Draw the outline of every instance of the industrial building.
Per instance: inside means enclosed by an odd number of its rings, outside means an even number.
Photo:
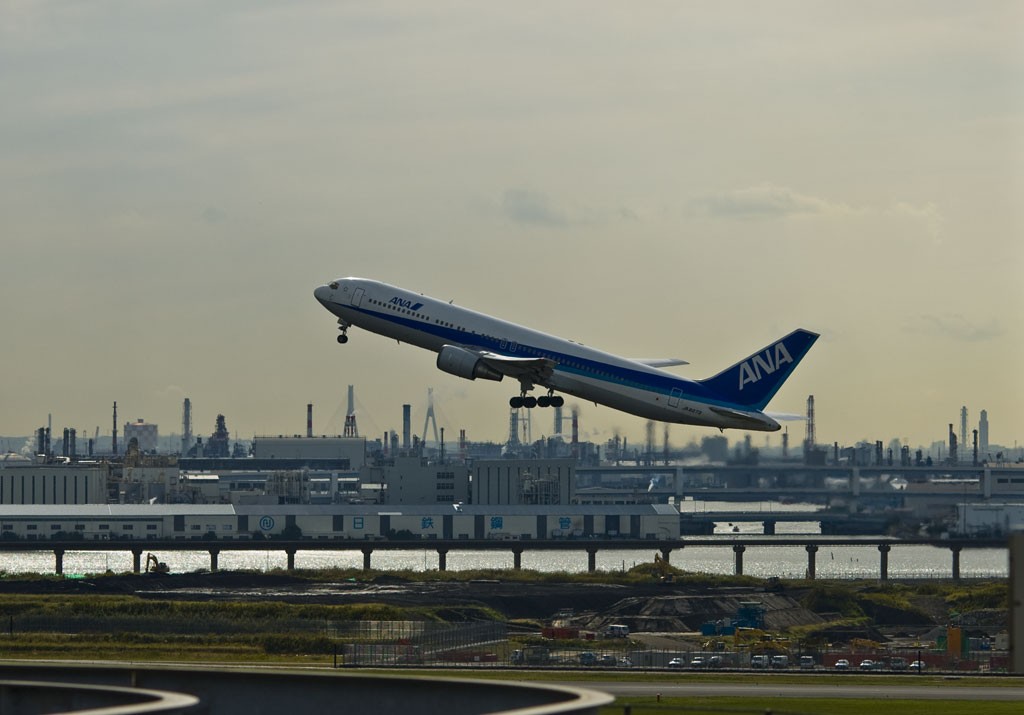
[[[342,461],[347,460],[349,469],[356,470],[360,469],[366,461],[366,439],[359,437],[329,436],[310,437],[312,436],[259,436],[254,439],[252,449],[252,457],[258,460],[329,460]]]
[[[1015,531],[1024,531],[1024,501],[1015,503],[966,503],[956,505],[957,515],[957,531],[960,536],[981,536],[986,537],[1007,535]]]
[[[0,505],[0,530],[3,538],[44,540],[58,534],[87,540],[122,539],[245,539],[287,536],[291,538],[379,540],[389,538],[422,539],[483,539],[516,540],[564,538],[677,538],[679,531],[679,513],[672,505],[588,506],[510,506],[438,505],[425,506],[293,505],[69,505],[56,509],[51,505]]]
[[[573,503],[575,498],[575,478],[576,460],[569,458],[556,459],[526,460],[478,460],[473,462],[473,503],[488,505],[567,505]]]
[[[130,444],[132,439],[136,439],[139,451],[145,453],[154,453],[158,450],[159,436],[158,425],[146,422],[142,419],[139,419],[135,422],[129,422],[124,424],[123,432],[125,445]]]
[[[5,464],[0,470],[0,505],[25,505],[29,504],[52,505],[70,505],[105,504],[108,499],[107,486],[109,470],[106,464],[77,463],[23,464]]]

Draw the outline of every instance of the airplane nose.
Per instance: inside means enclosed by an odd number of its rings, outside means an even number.
[[[321,285],[314,290],[314,296],[322,305],[327,306],[333,293],[332,289],[327,285]]]

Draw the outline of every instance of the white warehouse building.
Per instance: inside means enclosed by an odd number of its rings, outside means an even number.
[[[611,538],[675,539],[679,536],[679,512],[671,505],[577,506],[485,506],[440,504],[427,506],[303,505],[62,505],[58,509],[48,505],[0,505],[0,537],[37,540],[72,534],[85,540],[122,539],[245,539],[287,536],[305,539],[340,539],[379,540],[388,538],[461,540],[478,539],[519,540],[586,537]]]

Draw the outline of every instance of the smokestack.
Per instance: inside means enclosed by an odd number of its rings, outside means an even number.
[[[185,397],[183,404],[182,435],[181,455],[186,458],[193,444],[191,406],[190,398]]]
[[[37,443],[36,454],[39,455],[45,455],[46,445],[46,427],[39,427],[36,432]]]
[[[306,434],[307,438],[313,438],[313,404],[308,402],[307,407],[307,429]]]
[[[113,412],[112,443],[112,454],[116,456],[118,454],[117,439],[117,404],[115,400],[113,404]]]
[[[571,441],[573,457],[578,458],[579,430],[578,412],[573,409],[571,425],[572,435]]]
[[[352,416],[355,414],[354,397],[354,388],[353,384],[348,386],[347,403],[347,409],[346,416]]]
[[[554,411],[554,434],[559,435],[563,434],[563,414],[561,406],[555,406]]]
[[[70,431],[68,428],[64,428],[63,432],[62,449],[62,457],[69,457],[70,437]]]
[[[76,429],[71,427],[69,438],[69,456],[73,459],[77,457],[76,436]]]
[[[408,451],[411,446],[410,442],[411,428],[411,404],[403,404],[403,422],[402,445],[402,449]]]

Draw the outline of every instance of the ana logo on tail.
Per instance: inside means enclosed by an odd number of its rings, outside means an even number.
[[[779,342],[760,353],[753,356],[739,365],[739,390],[743,391],[744,385],[756,383],[760,381],[764,375],[773,373],[783,365],[794,361],[783,342]]]

